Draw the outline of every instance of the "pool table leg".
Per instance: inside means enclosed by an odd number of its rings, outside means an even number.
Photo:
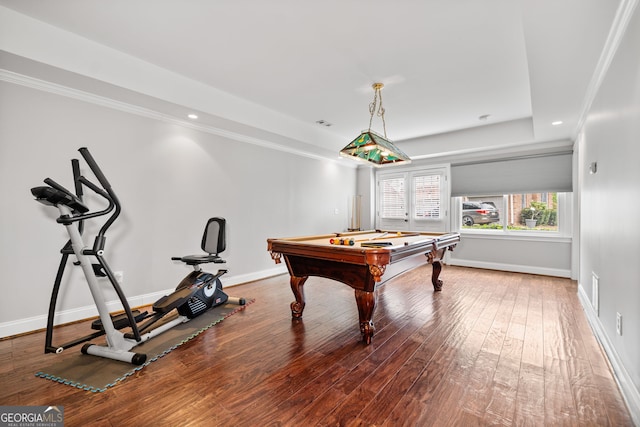
[[[443,281],[438,279],[441,272],[442,268],[441,262],[444,257],[447,250],[452,250],[452,247],[438,249],[435,243],[432,244],[432,250],[425,254],[429,263],[432,264],[432,282],[435,292],[442,291]]]
[[[355,294],[356,301],[358,308],[360,325],[360,329],[363,341],[367,344],[371,344],[371,339],[375,330],[372,318],[376,303],[376,295],[375,291],[369,292],[356,289]]]
[[[292,317],[296,319],[301,318],[305,305],[304,288],[303,286],[309,276],[301,277],[291,276],[290,281],[290,285],[296,300],[291,303],[290,308],[291,306]]]
[[[439,276],[441,272],[442,268],[441,262],[439,261],[434,261],[432,264],[432,283],[435,291],[437,292],[442,290],[443,282],[442,280],[439,280]]]

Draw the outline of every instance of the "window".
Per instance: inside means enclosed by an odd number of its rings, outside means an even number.
[[[470,229],[471,228],[496,229],[503,229],[501,218],[501,214],[502,196],[489,196],[487,197],[468,197],[462,198],[462,215],[461,222],[462,228]]]
[[[545,231],[558,231],[558,193],[527,193],[525,194],[512,194],[508,195],[507,202],[509,218],[508,226],[512,229],[520,230],[524,229],[528,230]]]
[[[381,217],[385,219],[404,219],[407,211],[406,207],[405,188],[405,181],[404,177],[394,177],[392,178],[387,178],[380,181],[382,198],[381,209]]]
[[[462,162],[452,166],[452,196],[458,197],[452,207],[457,210],[453,218],[452,227],[471,232],[509,235],[546,236],[563,238],[571,236],[572,206],[572,176],[573,152],[568,146],[566,151],[537,155]],[[462,202],[484,203],[495,206],[497,217],[491,207],[483,206],[463,209]],[[468,214],[463,216],[463,211]]]
[[[501,230],[505,232],[528,232],[556,234],[560,232],[560,220],[562,215],[570,216],[570,193],[547,192],[543,193],[515,193],[504,195],[472,196],[459,197],[460,215],[460,230]]]
[[[436,219],[440,218],[440,210],[441,190],[440,175],[420,175],[413,178],[413,192],[415,199],[413,216],[417,219]]]
[[[450,230],[450,217],[449,212],[450,202],[448,176],[449,169],[447,165],[433,165],[425,168],[399,169],[380,171],[376,174],[377,195],[376,200],[376,227],[380,229],[391,230],[430,231],[437,232]]]

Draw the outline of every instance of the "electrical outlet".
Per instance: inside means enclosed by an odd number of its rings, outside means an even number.
[[[621,314],[617,312],[616,315],[616,331],[618,335],[622,335],[622,316]]]
[[[116,280],[119,284],[121,284],[123,283],[124,275],[123,271],[117,271],[113,273],[115,274],[114,275]]]
[[[592,273],[592,298],[591,300],[592,306],[597,315],[598,313],[599,315],[599,278],[593,271]]]

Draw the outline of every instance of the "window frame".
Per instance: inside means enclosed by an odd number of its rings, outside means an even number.
[[[450,207],[451,197],[450,178],[450,164],[442,164],[438,164],[404,167],[395,167],[391,170],[383,168],[375,172],[375,218],[374,225],[377,229],[396,230],[407,230],[421,232],[447,232],[451,230]],[[381,212],[382,207],[381,180],[403,177],[405,181],[406,205],[405,219],[386,219],[382,217]],[[438,217],[415,217],[415,178],[425,176],[438,175],[439,211]]]
[[[453,197],[451,202],[452,212],[451,220],[452,222],[452,230],[456,230],[462,234],[471,235],[481,235],[506,238],[532,238],[544,240],[555,240],[559,239],[564,241],[572,236],[573,198],[573,192],[556,192],[558,201],[558,231],[528,230],[512,230],[507,228],[507,206],[509,194],[502,194],[502,204],[500,208],[501,215],[500,219],[501,229],[475,229],[463,228],[462,219],[462,201],[465,196]],[[528,192],[526,193],[509,193],[512,194],[530,194],[534,192]],[[488,195],[487,197],[494,197],[497,195]],[[472,197],[479,197],[475,195]]]

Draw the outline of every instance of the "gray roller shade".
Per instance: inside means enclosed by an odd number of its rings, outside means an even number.
[[[451,170],[452,182],[452,196],[522,193],[549,192],[572,192],[572,153],[567,153],[552,155],[536,156],[521,158],[485,161],[452,165]]]

